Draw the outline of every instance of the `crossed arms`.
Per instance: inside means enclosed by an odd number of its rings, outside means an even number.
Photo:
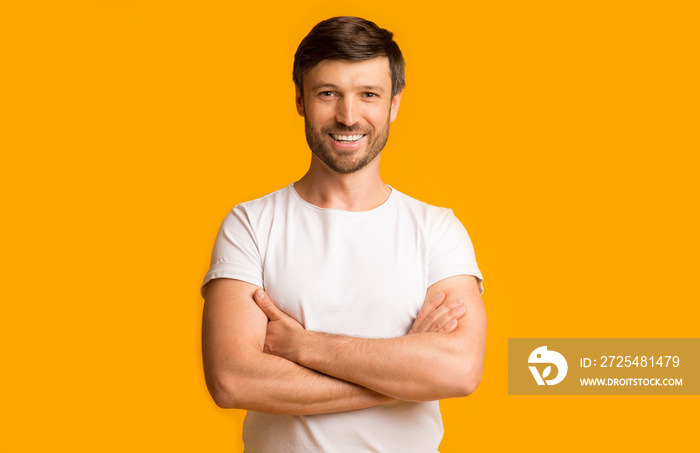
[[[387,339],[357,338],[306,331],[299,323],[279,310],[259,287],[238,280],[218,279],[209,282],[204,289],[205,298],[202,339],[205,376],[210,393],[219,406],[282,414],[304,415],[353,410],[389,403],[396,400],[426,401],[467,395],[474,391],[480,380],[485,350],[486,317],[475,277],[464,275],[441,280],[428,289],[425,303],[410,332],[405,336]],[[457,300],[462,301],[461,307],[454,305]]]

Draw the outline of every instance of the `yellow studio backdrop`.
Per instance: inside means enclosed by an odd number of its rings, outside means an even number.
[[[296,45],[317,21],[336,15],[361,15],[394,32],[407,60],[407,88],[382,162],[385,181],[403,192],[432,204],[452,207],[471,234],[485,282],[489,328],[485,370],[480,388],[470,397],[441,403],[446,431],[440,452],[562,450],[567,451],[684,451],[696,447],[698,396],[507,396],[507,339],[520,337],[623,338],[698,337],[698,150],[698,12],[694,1],[381,2],[361,0],[347,6],[325,1],[287,2],[78,0],[5,2],[0,6],[2,198],[2,260],[0,452],[182,451],[240,452],[243,411],[218,409],[208,396],[202,376],[200,350],[201,283],[220,222],[234,204],[264,195],[299,178],[308,167],[309,153],[294,105],[291,68]]]

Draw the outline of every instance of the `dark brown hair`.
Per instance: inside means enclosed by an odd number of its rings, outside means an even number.
[[[301,42],[295,54],[293,70],[293,80],[303,93],[303,78],[308,71],[323,60],[363,61],[378,57],[385,57],[389,59],[392,82],[392,96],[402,91],[405,86],[405,62],[403,56],[390,31],[378,27],[375,23],[358,17],[344,16],[327,19],[317,24]]]

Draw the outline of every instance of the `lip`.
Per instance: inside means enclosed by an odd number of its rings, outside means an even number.
[[[345,150],[352,150],[362,145],[367,138],[367,134],[358,134],[338,133],[334,133],[337,135],[364,135],[359,140],[349,143],[343,143],[336,140],[332,137],[331,133],[327,135],[334,147]]]
[[[333,135],[348,136],[364,136],[368,135],[366,133],[358,132],[329,132],[328,135],[330,135],[332,137]]]

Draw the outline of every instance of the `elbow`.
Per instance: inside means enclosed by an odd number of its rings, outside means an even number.
[[[425,379],[419,389],[416,395],[412,394],[407,398],[402,395],[391,395],[401,399],[412,401],[428,401],[440,399],[466,397],[475,392],[481,382],[483,367],[483,354],[467,354],[457,351],[453,354],[448,355],[446,360],[440,360],[422,368],[428,373],[421,376]],[[442,371],[438,373],[431,371],[437,369]]]
[[[240,391],[240,386],[236,384],[230,376],[220,374],[213,376],[207,376],[206,381],[207,387],[213,400],[218,407],[226,409],[244,409],[245,403],[243,396],[244,392]]]
[[[482,367],[474,365],[472,366],[464,366],[457,374],[454,380],[454,389],[453,387],[454,397],[465,397],[470,395],[476,391],[480,383],[482,375]]]
[[[409,401],[418,401],[422,402],[450,398],[457,398],[469,396],[477,389],[481,380],[482,370],[482,366],[470,366],[466,363],[458,365],[454,364],[442,367],[444,372],[437,376],[434,374],[430,377],[426,377],[431,380],[429,385],[423,385],[413,389],[416,393],[408,393],[408,395],[398,394],[392,396]],[[404,390],[410,391],[412,389],[404,387]]]
[[[465,353],[461,354],[458,359],[454,359],[453,364],[454,367],[452,377],[455,384],[457,396],[461,397],[468,396],[475,392],[481,382],[484,364],[485,352],[483,349],[474,349]]]
[[[466,376],[463,381],[464,381],[461,389],[462,393],[462,396],[468,396],[475,392],[478,387],[480,383],[481,379],[481,369],[477,372],[473,371]]]
[[[233,409],[240,408],[232,394],[219,391],[211,391],[210,389],[210,393],[214,402],[219,408],[226,409]]]

